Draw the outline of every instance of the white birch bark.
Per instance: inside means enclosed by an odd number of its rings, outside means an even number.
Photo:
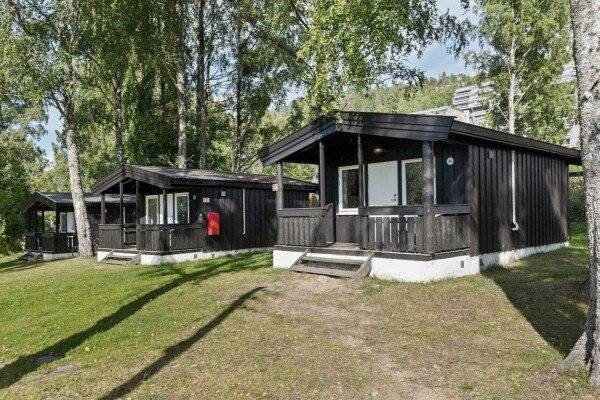
[[[185,8],[183,2],[186,0],[175,0],[175,10],[177,21],[177,52],[176,75],[177,106],[178,120],[178,151],[176,161],[177,168],[185,168],[187,165],[187,103],[186,99],[187,91],[187,87],[185,53],[185,25],[184,21]]]
[[[205,0],[199,0],[197,7],[197,58],[196,81],[196,129],[198,144],[198,168],[205,168],[206,164],[206,119],[207,114],[206,101],[206,86],[205,43]]]
[[[590,291],[589,296],[589,309],[584,333],[562,364],[563,369],[569,367],[576,362],[584,362],[590,373],[589,380],[591,387],[600,387],[600,317],[600,305],[598,301],[600,297],[599,276],[600,238],[600,23],[600,0],[571,0],[571,17],[573,32],[573,49],[577,78],[579,115],[581,131],[581,150],[586,192],[585,200],[589,242]]]

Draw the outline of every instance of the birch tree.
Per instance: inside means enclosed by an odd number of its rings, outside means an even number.
[[[177,167],[184,169],[187,165],[187,101],[188,87],[186,67],[187,67],[186,58],[186,5],[185,0],[175,0],[174,7],[175,7],[176,39],[176,63],[175,82],[177,94],[178,141],[178,148],[176,162]]]
[[[481,19],[477,32],[484,50],[469,54],[468,60],[479,68],[483,80],[491,82],[492,88],[488,94],[491,120],[492,126],[505,129],[510,133],[558,142],[562,141],[566,132],[565,120],[572,120],[574,116],[575,104],[571,85],[559,82],[564,67],[571,59],[569,48],[570,33],[569,28],[568,0],[549,0],[541,2],[534,0],[478,0],[475,5]],[[548,131],[552,131],[552,136],[548,137]]]
[[[81,15],[78,0],[58,0],[54,2],[42,3],[20,2],[16,0],[8,0],[18,32],[27,39],[28,45],[20,55],[20,64],[24,75],[36,81],[43,92],[46,102],[59,111],[64,127],[60,139],[64,145],[67,157],[70,187],[73,201],[78,240],[79,253],[84,256],[92,256],[91,231],[87,212],[84,201],[84,194],[81,182],[81,170],[79,160],[79,138],[76,102],[80,88],[79,73],[81,58],[81,42],[84,29],[84,20]]]
[[[562,368],[568,368],[577,363],[583,363],[589,371],[589,382],[592,387],[600,387],[600,255],[600,88],[600,19],[600,0],[571,0],[571,15],[573,34],[573,49],[577,78],[579,119],[581,131],[581,149],[584,179],[586,192],[585,196],[588,237],[589,237],[589,268],[590,272],[589,307],[584,332],[562,364]]]

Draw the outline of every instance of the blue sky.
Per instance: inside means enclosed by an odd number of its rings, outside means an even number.
[[[422,57],[418,58],[414,57],[408,60],[414,66],[422,70],[430,77],[436,77],[443,73],[467,73],[471,74],[475,71],[465,65],[463,59],[457,59],[448,54],[444,46],[440,44],[435,44],[427,48]],[[62,125],[59,114],[55,108],[48,109],[48,121],[44,125],[48,133],[39,139],[38,144],[45,152],[48,159],[52,161],[53,157],[52,150],[52,145],[56,140],[56,131],[62,129]],[[449,9],[452,14],[462,17],[474,18],[472,14],[465,15],[460,6],[460,0],[439,0],[438,4],[441,10]]]

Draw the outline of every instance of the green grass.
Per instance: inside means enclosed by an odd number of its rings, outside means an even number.
[[[508,268],[496,267],[481,275],[427,284],[405,284],[369,279],[362,283],[296,274],[271,268],[270,254],[262,253],[166,266],[111,267],[84,258],[27,265],[11,257],[0,259],[0,398],[208,398],[429,398],[499,399],[510,398],[569,399],[595,396],[586,386],[584,373],[575,370],[560,376],[554,369],[580,335],[585,318],[587,263],[583,224],[575,224],[570,248],[522,260]]]

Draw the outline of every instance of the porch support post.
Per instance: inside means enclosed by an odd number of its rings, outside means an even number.
[[[163,189],[163,194],[162,192],[163,198],[163,224],[167,224],[168,222],[167,211],[168,213],[167,206],[167,189]]]
[[[105,198],[105,194],[103,193],[101,193],[101,211],[100,222],[102,225],[106,224],[106,217]]]
[[[429,141],[422,141],[422,157],[423,179],[423,187],[422,191],[423,199],[423,248],[425,253],[431,254],[435,251],[434,234],[434,220],[435,216],[434,211],[434,161],[433,142]]]
[[[357,138],[357,156],[358,178],[358,196],[359,200],[358,203],[358,207],[365,207],[365,186],[364,177],[365,173],[364,168],[364,160],[362,140],[362,135],[358,133]]]
[[[284,196],[283,173],[283,163],[279,162],[276,165],[276,183],[277,187],[276,198],[276,204],[277,210],[284,209]]]
[[[123,183],[121,180],[119,183],[119,221],[122,226],[125,222],[124,220],[123,209]]]
[[[55,210],[55,234],[59,233],[60,221],[60,213],[58,207]]]
[[[320,207],[326,207],[327,203],[326,194],[326,184],[325,161],[325,147],[322,141],[319,141],[319,191]]]
[[[135,205],[136,227],[136,243],[138,250],[140,246],[140,234],[141,214],[141,200],[142,202],[140,191],[140,182],[136,179],[135,184],[136,203]]]
[[[46,211],[42,210],[42,223],[41,227],[42,233],[45,233],[45,212]]]
[[[33,210],[34,218],[34,231],[37,235],[38,229],[38,218],[37,203],[35,203],[34,206]]]

